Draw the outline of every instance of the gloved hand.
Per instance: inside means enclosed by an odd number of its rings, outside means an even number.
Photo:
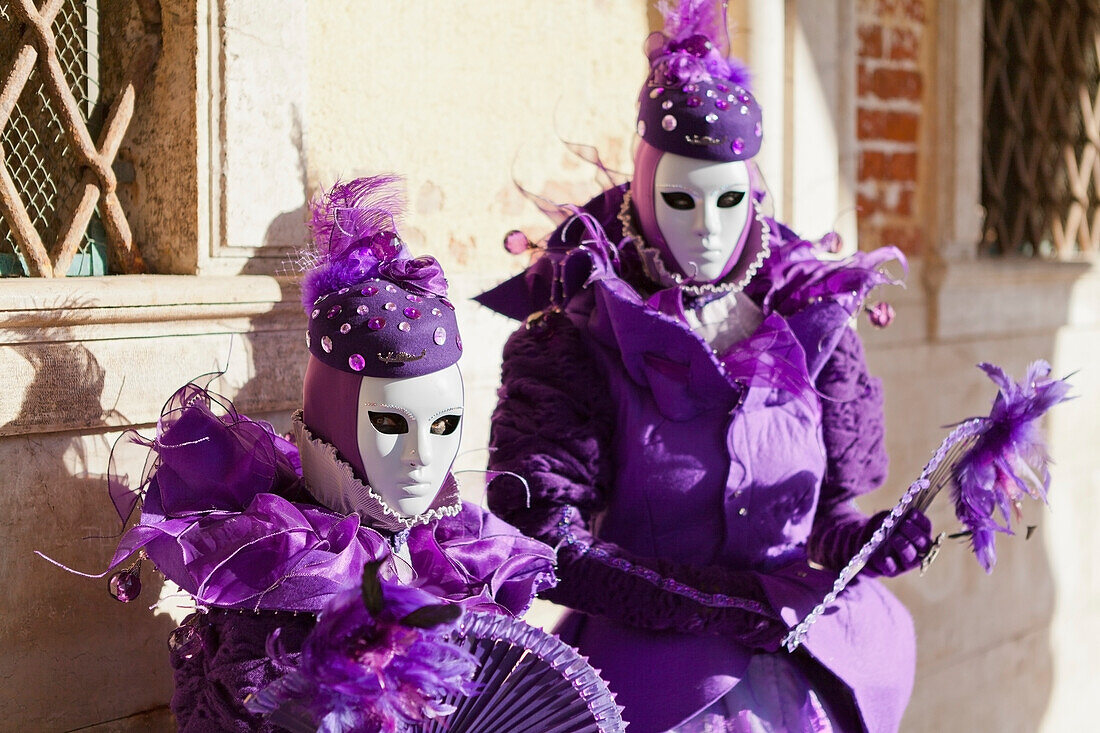
[[[925,514],[913,508],[901,518],[891,535],[873,552],[868,560],[864,574],[893,577],[913,569],[918,566],[931,549],[933,543],[931,522]],[[871,516],[864,528],[862,543],[869,541],[875,530],[879,528],[889,512],[883,511]]]

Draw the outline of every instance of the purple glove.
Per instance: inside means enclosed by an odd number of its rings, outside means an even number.
[[[892,577],[902,574],[918,566],[931,549],[933,542],[931,535],[931,522],[925,514],[918,510],[914,509],[903,515],[890,536],[871,554],[864,572],[873,575]],[[869,541],[872,535],[890,512],[882,511],[872,516],[868,521],[863,533],[862,543]]]
[[[837,570],[843,568],[870,539],[889,512],[880,512],[869,518],[865,516],[850,502],[831,507],[818,518],[809,539],[807,548],[810,559],[825,567]],[[863,572],[869,576],[895,576],[917,567],[932,547],[931,522],[922,512],[914,509],[902,517],[892,534],[872,553]]]

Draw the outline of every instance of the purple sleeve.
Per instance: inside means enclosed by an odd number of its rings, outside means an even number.
[[[254,613],[214,609],[206,613],[193,614],[175,634],[184,641],[174,647],[171,655],[175,684],[171,705],[180,732],[203,733],[210,731],[254,732],[269,733],[278,730],[244,708],[244,699],[284,674],[268,656],[265,649],[268,638],[276,629],[280,629],[279,644],[289,655],[298,652],[315,621],[312,614],[264,612]]]
[[[835,569],[842,568],[869,538],[885,516],[885,511],[868,519],[851,500],[879,487],[886,478],[888,463],[884,442],[882,383],[867,372],[862,344],[854,329],[846,328],[834,352],[819,374],[817,386],[822,396],[823,434],[827,463],[818,510],[808,542],[808,555],[817,563]],[[921,512],[912,512],[888,541],[870,558],[865,573],[869,575],[895,575],[915,567],[931,541],[928,537],[930,523]]]
[[[613,544],[596,540],[589,531],[589,522],[603,507],[614,469],[607,446],[614,427],[615,413],[605,382],[579,330],[563,316],[557,314],[542,329],[518,330],[505,346],[500,399],[492,420],[490,469],[522,475],[529,486],[509,474],[496,478],[489,487],[489,508],[526,533],[558,547],[559,586],[542,594],[545,598],[589,614],[604,616],[639,628],[731,636],[752,647],[775,649],[786,629],[766,600],[758,576],[714,567],[693,567],[633,556]]]

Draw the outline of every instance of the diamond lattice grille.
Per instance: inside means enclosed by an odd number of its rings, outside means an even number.
[[[113,272],[141,272],[143,265],[118,198],[112,164],[132,116],[137,87],[148,76],[159,51],[159,35],[137,46],[120,91],[110,100],[101,99],[99,85],[97,1],[93,0],[47,0],[38,8],[32,0],[14,0],[0,6],[0,68],[0,150],[4,156],[0,168],[0,257],[15,254],[27,274],[46,277],[66,275],[76,254],[100,242],[106,243],[108,264]],[[136,0],[146,25],[159,29],[159,5],[153,0]]]
[[[988,252],[1000,254],[1020,254],[1067,258],[1100,250],[1100,15],[1100,0],[985,0],[985,44],[983,106],[982,201],[986,211],[984,244]]]

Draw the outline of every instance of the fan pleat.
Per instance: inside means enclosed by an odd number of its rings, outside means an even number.
[[[616,733],[625,729],[620,707],[597,672],[573,649],[555,637],[516,619],[494,614],[470,613],[463,620],[455,635],[477,659],[479,692],[469,697],[453,696],[445,701],[456,707],[455,713],[417,728],[424,733]]]

